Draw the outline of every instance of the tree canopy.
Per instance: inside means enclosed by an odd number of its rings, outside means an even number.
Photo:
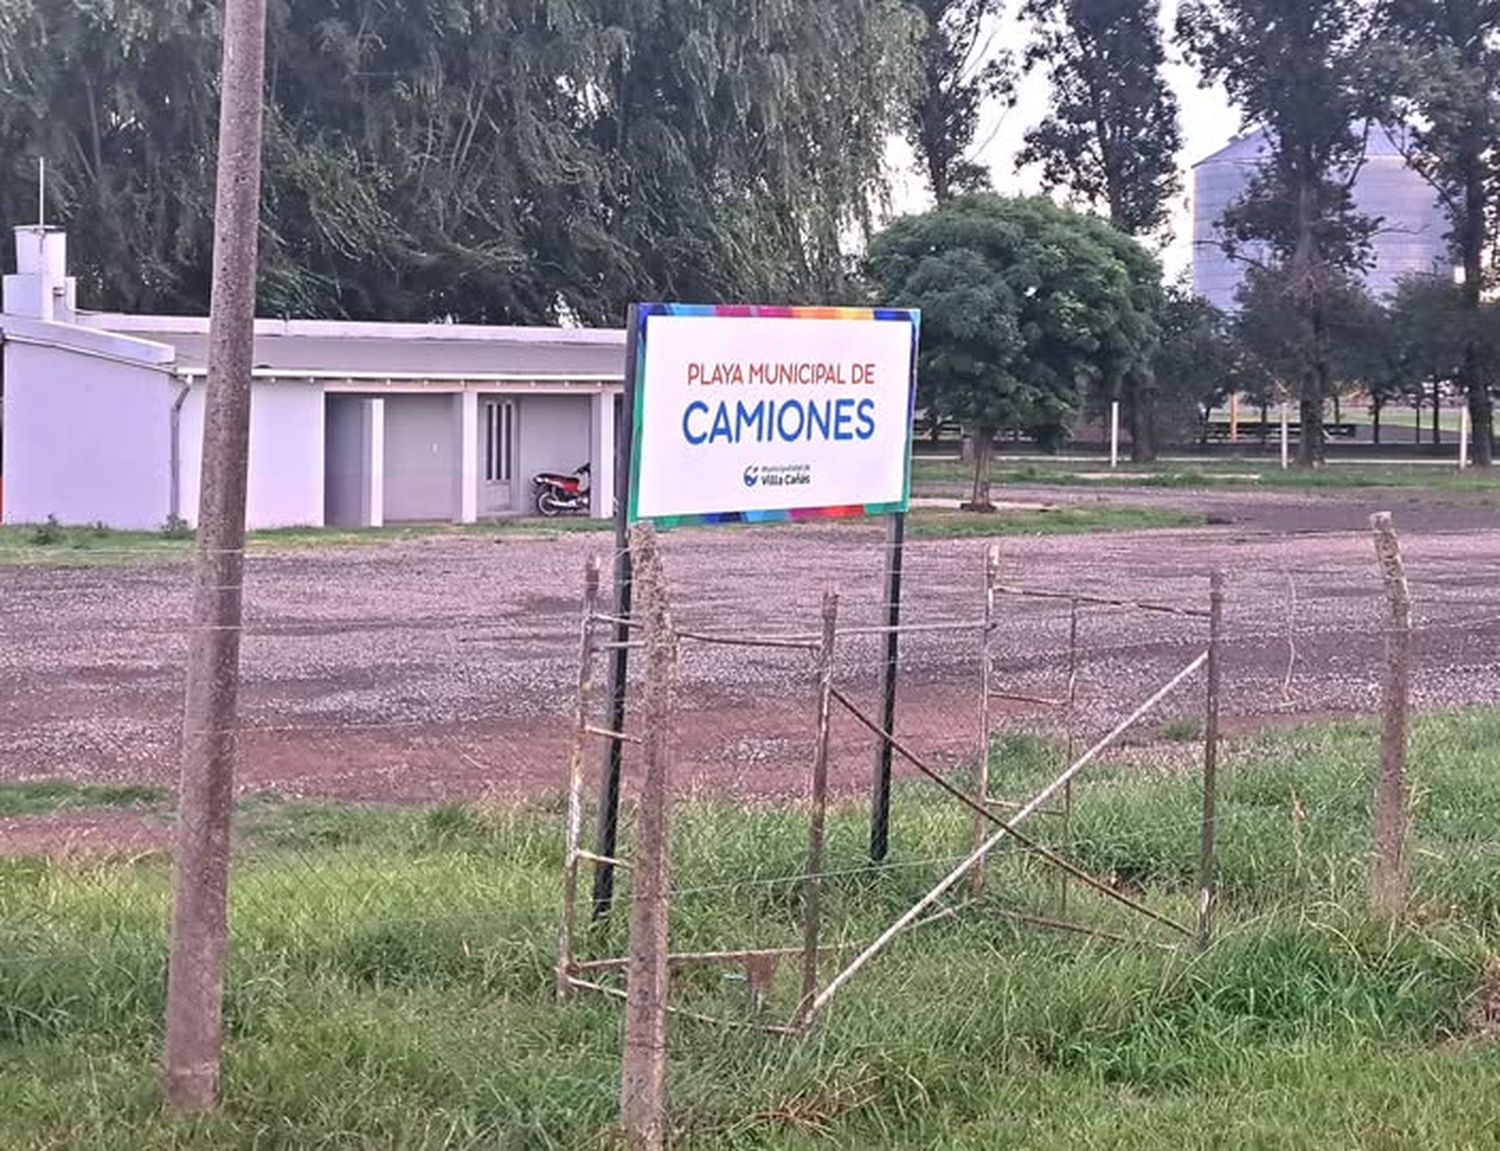
[[[505,322],[616,321],[632,297],[836,299],[849,294],[847,240],[865,227],[882,196],[885,143],[909,116],[917,20],[899,0],[751,0],[731,6],[687,0],[428,0],[395,6],[379,0],[272,0],[270,27],[261,309],[298,315]],[[88,299],[99,307],[202,312],[207,300],[219,8],[208,0],[120,0],[97,6],[62,0],[0,0],[0,210],[13,221],[33,218],[36,156],[49,159],[49,216],[69,226]]]
[[[1148,372],[1156,335],[1156,318],[1150,309],[1159,291],[1160,271],[1151,255],[1100,220],[1067,210],[1044,198],[1002,198],[990,193],[958,197],[926,213],[900,219],[871,242],[866,274],[883,302],[922,309],[921,399],[962,422],[976,439],[976,473],[972,505],[989,508],[989,465],[995,433],[1023,430],[1043,442],[1056,442],[1083,405],[1091,387],[1112,389],[1134,372]]]
[[[1407,161],[1427,178],[1439,195],[1453,228],[1450,237],[1463,277],[1460,300],[1472,319],[1480,312],[1485,284],[1500,235],[1500,0],[1384,0],[1381,10],[1385,48],[1381,80],[1393,95],[1391,116],[1406,125]],[[1465,335],[1457,378],[1473,419],[1475,463],[1486,466],[1493,461],[1493,408],[1491,393],[1497,379],[1494,363],[1483,358],[1479,344]]]
[[[1023,12],[1035,22],[1035,37],[1025,56],[1028,67],[1045,67],[1052,91],[1050,115],[1026,133],[1020,163],[1041,163],[1043,179],[1048,188],[1065,188],[1086,205],[1103,211],[1115,226],[1132,235],[1154,234],[1165,228],[1173,199],[1182,184],[1177,161],[1182,142],[1175,98],[1161,74],[1164,57],[1157,0],[1026,0]]]
[[[981,190],[989,186],[987,171],[969,157],[983,107],[986,101],[1009,98],[1015,85],[1014,62],[1008,51],[998,50],[986,33],[987,25],[1001,14],[1002,0],[910,0],[924,23],[918,50],[919,74],[907,133],[936,201],[941,202],[960,192]]]
[[[1332,381],[1327,342],[1331,300],[1340,283],[1364,265],[1374,222],[1358,214],[1353,203],[1352,184],[1363,157],[1363,126],[1379,102],[1368,86],[1367,47],[1372,28],[1369,6],[1362,0],[1188,0],[1178,12],[1178,33],[1206,80],[1221,80],[1246,117],[1266,127],[1271,152],[1243,197],[1229,208],[1220,224],[1225,245],[1232,251],[1252,241],[1263,242],[1272,254],[1292,314],[1308,333],[1307,367],[1299,379],[1301,427],[1298,463],[1312,466],[1323,458],[1322,409]]]

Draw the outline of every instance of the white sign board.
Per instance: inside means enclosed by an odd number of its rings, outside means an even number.
[[[637,316],[629,519],[662,523],[760,521],[842,515],[879,515],[907,509],[918,316],[911,311],[843,308],[752,308],[641,304]]]

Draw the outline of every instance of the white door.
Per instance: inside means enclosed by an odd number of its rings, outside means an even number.
[[[514,479],[515,445],[515,405],[510,399],[486,399],[481,402],[481,438],[482,472],[479,511],[481,515],[509,512],[515,508]]]

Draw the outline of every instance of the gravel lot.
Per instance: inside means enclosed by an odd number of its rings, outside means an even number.
[[[447,538],[403,544],[258,553],[249,566],[241,791],[405,803],[533,796],[560,788],[566,766],[578,637],[578,597],[586,555],[611,549],[606,533],[549,538]],[[1208,570],[1221,565],[1229,574],[1225,711],[1235,725],[1372,710],[1380,652],[1378,588],[1365,519],[1383,498],[1253,492],[1112,491],[1105,499],[1208,510],[1229,525],[1185,531],[1001,540],[1005,583],[1203,607]],[[50,776],[168,785],[173,782],[189,570],[183,563],[82,568],[0,567],[0,782]],[[866,524],[672,532],[664,546],[680,626],[692,630],[764,634],[816,630],[822,589],[839,589],[845,625],[873,624],[879,617],[882,529]],[[1429,708],[1500,701],[1500,515],[1485,500],[1445,497],[1419,502],[1404,491],[1385,504],[1398,514],[1418,611],[1416,702]],[[811,748],[810,658],[802,653],[686,644],[679,775],[682,786],[770,796],[800,793]],[[1098,734],[1198,652],[1205,631],[1199,621],[1113,609],[1086,609],[1081,620],[1080,734]],[[906,638],[900,734],[937,759],[959,755],[974,738],[978,634],[971,629]],[[1018,694],[1057,695],[1063,687],[1068,607],[1055,602],[1002,598],[997,679]],[[983,541],[917,541],[908,548],[907,620],[922,624],[978,618]],[[865,787],[872,743],[847,717],[836,727],[835,784]],[[852,636],[841,644],[839,678],[860,701],[874,700],[875,639]],[[1097,499],[1072,489],[1025,489],[1016,498]],[[1000,720],[1031,727],[1048,717],[1016,704]],[[1162,718],[1195,713],[1202,693],[1191,687]],[[21,835],[19,824],[0,824],[0,841]]]

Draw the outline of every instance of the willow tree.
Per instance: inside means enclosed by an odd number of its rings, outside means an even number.
[[[847,293],[845,243],[867,224],[882,195],[885,142],[907,116],[916,20],[899,0],[751,0],[730,6],[691,0],[469,0],[281,0],[271,8],[261,306],[266,312],[358,318],[618,322],[627,301],[640,297],[828,299]],[[218,6],[209,0],[120,0],[96,7],[65,0],[0,0],[0,204],[9,220],[30,219],[36,156],[46,154],[55,177],[51,216],[71,228],[90,303],[113,308],[202,311],[206,306]]]
[[[206,311],[209,278],[214,140],[217,128],[218,6],[199,0],[131,0],[115,5],[87,5],[55,0],[0,0],[0,157],[0,219],[11,225],[35,222],[37,210],[37,159],[48,160],[48,221],[69,226],[84,299],[97,306]]]
[[[600,8],[618,15],[610,34],[621,47],[609,63],[592,130],[609,167],[603,220],[618,257],[598,269],[609,285],[611,315],[645,291],[677,298],[831,300],[847,295],[847,238],[868,228],[883,193],[886,141],[901,128],[911,90],[917,20],[898,0],[755,0],[732,4],[706,4],[699,0],[659,0],[623,5],[601,1]]]

